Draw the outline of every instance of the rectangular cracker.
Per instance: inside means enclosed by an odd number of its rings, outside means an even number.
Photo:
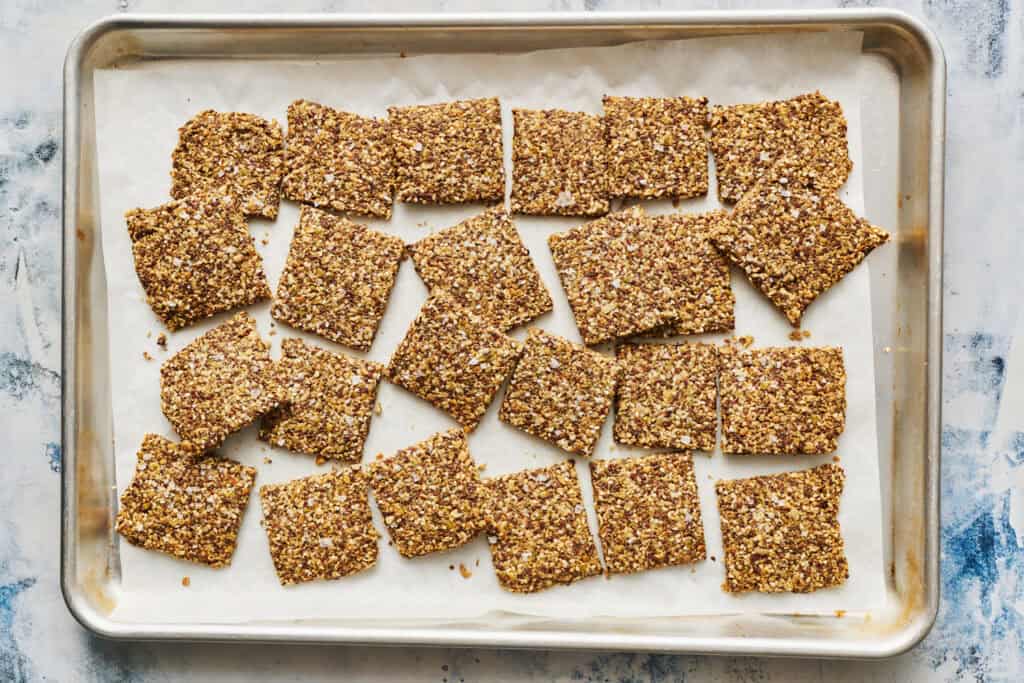
[[[386,372],[390,380],[447,413],[466,429],[472,431],[477,425],[522,351],[522,346],[473,312],[463,308],[444,290],[435,290],[425,303],[393,355]]]
[[[499,418],[508,424],[549,442],[571,453],[587,456],[591,454],[610,411],[619,370],[614,359],[538,329],[530,329],[525,344],[525,349],[513,375],[499,411]]]
[[[152,209],[134,209],[125,213],[137,276],[146,294],[147,303],[169,330],[176,330],[213,315],[269,298],[270,292],[261,260],[248,229],[241,205],[235,197],[201,192],[194,195],[167,203]]]
[[[479,215],[429,236],[409,246],[409,251],[417,272],[429,289],[444,288],[464,307],[483,317],[499,330],[505,331],[552,310],[552,300],[530,255],[503,207],[495,207]]]
[[[600,573],[602,568],[588,524],[574,464],[571,460],[553,466],[519,472],[487,480],[485,484],[488,493],[487,524],[492,534],[488,538],[493,563],[499,583],[504,589],[514,592],[531,593],[559,584],[568,584]]]
[[[822,180],[820,173],[807,163],[809,152],[796,152],[782,157],[761,179],[756,187],[742,199],[711,238],[723,255],[743,271],[752,284],[763,292],[783,313],[792,325],[797,326],[807,306],[859,264],[873,249],[889,240],[889,234],[884,230],[855,215]]]
[[[205,564],[216,568],[228,566],[236,546],[239,528],[256,475],[254,468],[220,457],[203,457],[202,448],[188,442],[175,443],[154,434],[146,434],[138,453],[134,478],[121,496],[116,523],[117,532],[133,545],[165,553],[184,560]]]
[[[485,496],[478,469],[470,454],[465,432],[458,428],[436,434],[385,459],[374,461],[368,468],[370,484],[394,545],[402,556],[409,558],[459,547],[470,540],[485,528],[484,508]]]
[[[667,566],[696,562],[707,558],[696,478],[691,454],[675,452],[620,459],[590,461],[591,477],[603,555],[608,571],[612,573],[631,573]]]
[[[270,552],[280,583],[285,586],[320,579],[336,579],[365,570],[373,566],[377,560],[379,535],[372,522],[366,476],[357,465],[319,475],[261,487],[260,492],[264,526],[269,542]]]
[[[286,162],[287,172],[283,180],[283,190],[286,198],[320,207],[330,208],[340,212],[374,216],[385,219],[391,218],[395,180],[394,156],[388,121],[361,116],[305,100],[296,100],[289,106]]]
[[[296,328],[317,334],[331,341],[362,351],[370,349],[386,307],[405,249],[401,239],[308,206],[303,206],[271,310],[272,317]]]
[[[504,198],[505,182],[502,141],[501,111],[498,97],[447,102],[436,104],[388,108],[397,169],[397,194],[400,201],[414,203],[455,203],[500,201]]]
[[[800,149],[807,149],[816,169],[822,185],[822,192],[837,190],[846,180],[853,167],[848,155],[847,124],[840,105],[815,91],[788,100],[713,107],[710,120],[711,135],[710,140],[715,159],[719,198],[724,202],[738,202],[746,192],[752,189],[781,157]]]
[[[644,447],[713,450],[716,442],[717,420],[716,404],[717,392],[716,384],[719,368],[719,351],[714,344],[624,344],[617,347],[616,355],[621,371],[616,391],[616,408],[613,435],[617,443]]]
[[[673,198],[688,198],[706,195],[708,190],[708,144],[706,133],[708,122],[707,98],[673,97],[664,98],[642,97],[618,97],[606,95],[603,99],[605,124],[608,143],[608,175],[609,191],[612,196],[642,199]]]
[[[744,479],[717,482],[716,489],[725,557],[726,578],[722,588],[729,592],[809,592],[842,584],[849,578],[849,569],[838,519],[840,499],[844,487],[845,473],[837,464],[827,464],[812,469]]]
[[[286,388],[278,382],[269,352],[269,346],[260,337],[254,319],[245,312],[241,312],[226,322],[200,336],[165,362],[160,369],[161,410],[179,435],[204,449],[216,447],[231,433],[239,430],[287,400]]]
[[[607,213],[610,207],[606,163],[606,143],[603,118],[597,115],[557,110],[532,110],[514,109],[513,162],[513,179],[511,193],[511,209],[513,213],[541,215],[598,216]]]
[[[301,339],[284,339],[281,344],[282,356],[274,368],[277,378],[287,391],[288,403],[263,416],[259,437],[276,446],[302,453],[351,462],[361,460],[378,389],[384,366],[375,362],[353,358],[305,344]]]
[[[267,120],[253,114],[205,110],[195,116],[179,129],[179,140],[172,154],[171,197],[179,200],[198,193],[228,194],[236,198],[245,214],[275,219],[278,211],[285,156],[281,127],[276,120]]]
[[[827,454],[836,450],[839,436],[844,429],[846,404],[845,391],[846,376],[841,348],[780,347],[776,348],[744,349],[728,343],[721,351],[721,368],[719,380],[722,421],[722,452],[730,454]]]

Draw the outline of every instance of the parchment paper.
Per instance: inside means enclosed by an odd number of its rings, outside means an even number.
[[[129,208],[154,206],[168,200],[170,156],[180,124],[205,108],[251,112],[284,122],[288,103],[301,97],[365,115],[385,116],[387,106],[496,95],[502,99],[507,169],[510,173],[511,107],[556,108],[600,112],[602,94],[708,96],[713,105],[783,98],[817,89],[841,102],[848,120],[854,171],[842,194],[857,212],[863,208],[858,68],[860,33],[713,38],[586,49],[554,50],[514,56],[464,55],[377,58],[327,62],[171,61],[140,63],[96,74],[96,107],[103,246],[109,296],[116,470],[119,493],[130,480],[142,435],[148,431],[175,436],[159,409],[159,363],[227,315],[170,335],[167,352],[154,344],[162,326],[147,307],[135,274],[123,214]],[[123,620],[228,622],[335,618],[452,620],[504,613],[565,618],[596,616],[640,617],[718,613],[825,613],[882,607],[885,598],[868,267],[862,266],[810,307],[803,326],[813,334],[806,344],[844,346],[848,375],[848,417],[838,452],[848,477],[839,515],[850,563],[850,580],[841,587],[805,595],[730,595],[721,591],[723,553],[713,486],[715,480],[800,469],[832,460],[826,457],[747,457],[697,453],[695,459],[708,551],[715,560],[608,579],[598,577],[528,596],[504,593],[495,582],[485,537],[449,553],[406,561],[382,539],[377,567],[353,578],[281,588],[269,557],[256,491],[247,508],[233,564],[217,571],[120,543],[122,582],[114,617]],[[379,395],[384,414],[374,418],[364,458],[388,454],[455,423],[406,391],[384,382]],[[470,440],[472,454],[493,475],[562,461],[566,454],[497,421],[498,398]],[[577,341],[579,337],[545,242],[548,235],[582,223],[582,219],[517,217],[515,221],[555,301],[555,310],[532,324]],[[230,437],[221,452],[258,468],[257,486],[322,472],[310,457],[270,448],[250,428]],[[427,294],[408,260],[404,263],[369,358],[386,362]],[[774,308],[735,271],[737,334],[753,334],[757,345],[786,345],[791,328]],[[482,206],[420,207],[398,204],[392,220],[367,222],[411,242],[481,211]],[[277,221],[251,221],[272,288],[276,288],[298,214],[298,205],[284,201]],[[293,334],[337,351],[352,352],[278,324],[272,338],[268,304],[249,307],[278,357],[280,339]],[[649,212],[698,212],[717,207],[714,173],[709,197],[673,207],[667,202],[646,202]],[[602,458],[626,457],[640,452],[612,445],[609,419],[595,455]],[[576,460],[594,531],[588,466]],[[457,570],[461,562],[473,573],[467,580]],[[376,527],[385,530],[374,507]]]

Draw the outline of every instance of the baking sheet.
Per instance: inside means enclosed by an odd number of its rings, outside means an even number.
[[[288,103],[301,97],[367,115],[385,116],[387,106],[496,95],[502,97],[507,170],[511,151],[511,107],[551,107],[600,112],[602,94],[708,96],[713,104],[782,98],[817,89],[844,104],[855,168],[842,194],[856,211],[863,208],[858,68],[860,33],[736,37],[635,44],[617,47],[546,51],[519,56],[459,55],[289,63],[262,61],[143,62],[96,73],[96,111],[103,245],[110,309],[115,458],[119,493],[129,481],[143,432],[174,434],[159,410],[159,362],[227,316],[170,335],[167,353],[154,344],[162,327],[147,307],[133,269],[123,213],[132,207],[156,205],[167,200],[170,155],[179,125],[202,108],[247,111],[284,121]],[[445,554],[405,561],[382,540],[376,568],[342,580],[281,588],[272,569],[255,494],[247,510],[232,567],[215,571],[120,543],[121,581],[113,617],[121,621],[240,622],[306,618],[411,619],[447,621],[499,612],[566,618],[596,616],[635,617],[747,612],[808,614],[875,609],[885,602],[869,278],[863,265],[812,306],[803,320],[812,344],[844,346],[848,373],[848,424],[837,451],[848,477],[840,514],[852,574],[844,586],[806,595],[728,595],[718,589],[724,575],[713,480],[798,469],[828,461],[821,457],[747,457],[698,454],[695,459],[709,554],[717,560],[606,580],[601,577],[527,596],[502,592],[492,574],[485,537]],[[384,413],[373,420],[365,457],[394,451],[455,423],[398,387],[383,383],[379,397]],[[498,422],[496,401],[469,442],[474,456],[491,475],[559,462],[564,453]],[[578,341],[578,335],[546,246],[547,235],[580,224],[580,219],[516,217],[516,224],[555,300],[555,310],[532,324]],[[258,486],[321,472],[311,458],[268,447],[249,429],[230,437],[221,452],[258,468]],[[385,363],[427,294],[409,262],[404,263],[373,349],[365,356]],[[753,334],[758,345],[788,344],[789,325],[736,271],[737,334]],[[420,207],[398,204],[391,222],[367,221],[410,242],[481,211],[481,206]],[[285,201],[277,221],[250,222],[273,288],[281,271],[299,208]],[[297,335],[336,351],[341,348],[278,324],[272,338],[268,304],[249,307],[278,356],[280,339]],[[697,212],[717,207],[713,178],[708,198],[682,203],[676,210],[667,202],[645,202],[649,212]],[[608,420],[595,457],[626,457],[640,452],[612,445]],[[587,467],[577,464],[594,531]],[[473,574],[466,580],[457,569],[462,562]],[[377,529],[385,529],[375,508]]]

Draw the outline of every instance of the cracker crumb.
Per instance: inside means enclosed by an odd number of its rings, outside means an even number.
[[[264,456],[262,460],[264,464],[272,464],[272,458],[268,456]]]
[[[315,463],[317,466],[321,466],[327,463],[329,459],[321,455],[318,455],[315,459]]]
[[[153,356],[146,351],[143,351],[142,356],[143,354],[143,358],[147,361],[151,361],[153,360]]]
[[[156,341],[157,345],[163,348],[165,351],[167,347],[167,337],[165,333],[161,333],[157,336]]]
[[[470,579],[472,576],[472,571],[463,563],[459,563],[459,571],[461,575],[464,579]]]
[[[191,583],[190,577],[188,576],[184,576],[181,580],[181,585],[184,587],[189,587]]]
[[[376,403],[374,411],[376,416],[381,416],[383,411],[382,404],[378,401]]]

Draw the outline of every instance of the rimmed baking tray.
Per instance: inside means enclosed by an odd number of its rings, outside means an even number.
[[[936,617],[939,595],[939,444],[941,380],[941,306],[945,64],[939,43],[926,27],[906,14],[888,10],[839,10],[833,11],[616,14],[380,15],[147,16],[106,18],[87,28],[70,46],[65,65],[63,269],[63,371],[62,590],[70,611],[88,630],[115,638],[583,649],[824,657],[884,657],[905,651],[924,638]],[[865,129],[878,131],[882,145],[865,138],[865,198],[869,217],[892,230],[896,248],[881,250],[871,261],[878,417],[890,609],[860,616],[736,615],[616,620],[546,619],[497,614],[484,622],[423,625],[412,621],[376,622],[371,626],[342,619],[234,624],[123,623],[111,618],[119,572],[112,520],[116,509],[105,282],[99,234],[93,83],[93,71],[131,59],[311,59],[328,55],[467,52],[513,53],[555,47],[581,47],[718,35],[851,30],[864,32],[863,73],[871,84],[861,106]]]

